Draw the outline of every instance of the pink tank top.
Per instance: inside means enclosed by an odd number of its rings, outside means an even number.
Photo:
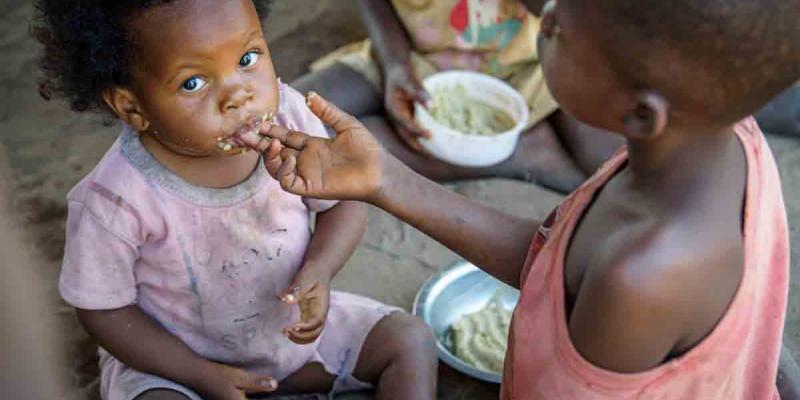
[[[574,348],[568,332],[564,298],[564,257],[575,226],[596,192],[605,185],[624,164],[628,154],[622,150],[591,179],[573,194],[548,218],[534,239],[522,276],[522,295],[512,323],[501,400],[554,399],[622,399],[673,400],[677,399],[730,400],[780,399],[775,385],[788,295],[789,251],[788,231],[779,175],[771,152],[757,124],[751,117],[737,125],[736,132],[745,149],[748,169],[744,223],[745,266],[742,281],[728,310],[709,336],[685,355],[643,373],[625,374],[604,370],[589,363]]]

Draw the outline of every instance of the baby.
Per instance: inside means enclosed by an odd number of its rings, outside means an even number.
[[[69,193],[66,249],[60,283],[61,296],[75,308],[85,329],[101,345],[102,397],[107,400],[207,399],[242,400],[251,394],[336,392],[376,387],[379,399],[432,399],[435,393],[436,365],[432,334],[421,321],[375,301],[330,290],[331,281],[351,255],[364,232],[366,209],[362,204],[311,200],[284,192],[261,165],[259,153],[242,151],[231,137],[257,131],[268,121],[320,136],[327,135],[322,123],[305,106],[304,98],[276,78],[261,26],[270,2],[245,0],[119,1],[115,2],[40,0],[37,34],[44,47],[42,94],[63,96],[76,111],[109,111],[123,122],[122,134],[97,167]],[[309,228],[311,211],[318,213],[313,234]]]

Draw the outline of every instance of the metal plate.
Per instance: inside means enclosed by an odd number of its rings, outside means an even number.
[[[453,354],[445,344],[445,337],[452,324],[465,315],[480,311],[497,295],[501,306],[509,310],[515,309],[519,296],[519,291],[497,280],[466,261],[462,261],[431,277],[422,287],[416,297],[414,304],[414,314],[420,317],[434,330],[437,340],[438,355],[440,360],[457,370],[469,376],[492,383],[501,383],[501,375],[476,368],[466,363]]]

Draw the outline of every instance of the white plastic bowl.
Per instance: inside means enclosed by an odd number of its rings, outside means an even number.
[[[431,139],[420,139],[420,145],[437,158],[452,164],[467,167],[484,167],[498,164],[507,159],[513,154],[521,133],[529,119],[529,111],[527,103],[520,93],[501,80],[485,74],[465,71],[447,71],[432,75],[423,80],[423,85],[429,93],[433,93],[440,87],[450,87],[462,84],[470,98],[476,99],[506,111],[517,123],[511,130],[494,135],[488,136],[460,132],[436,122],[426,108],[419,104],[415,104],[415,118],[419,125],[431,133]]]

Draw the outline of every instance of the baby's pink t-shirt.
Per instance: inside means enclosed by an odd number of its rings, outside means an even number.
[[[580,355],[571,342],[567,324],[564,289],[564,258],[576,226],[597,192],[620,170],[627,160],[627,153],[622,151],[610,161],[589,181],[564,201],[542,226],[535,238],[521,279],[521,298],[513,318],[507,355],[501,400],[552,399],[583,400],[639,399],[644,400],[777,400],[776,379],[788,295],[789,249],[787,221],[778,171],[768,145],[754,119],[750,118],[738,124],[735,129],[746,154],[748,173],[744,217],[744,274],[738,290],[722,319],[706,338],[686,354],[649,371],[632,374],[615,373],[594,366]]]
[[[317,347],[292,344],[282,333],[282,328],[300,320],[297,307],[284,304],[279,299],[301,266],[311,235],[309,211],[325,211],[336,203],[302,198],[285,192],[259,162],[249,178],[232,188],[212,189],[192,185],[166,170],[142,145],[137,134],[126,125],[120,137],[95,169],[68,194],[67,239],[59,289],[64,299],[77,308],[89,310],[111,310],[135,304],[197,353],[207,358],[264,372],[281,379],[317,357]],[[328,137],[324,125],[306,108],[303,96],[281,83],[278,124],[313,135]],[[337,330],[336,335],[348,335]]]

